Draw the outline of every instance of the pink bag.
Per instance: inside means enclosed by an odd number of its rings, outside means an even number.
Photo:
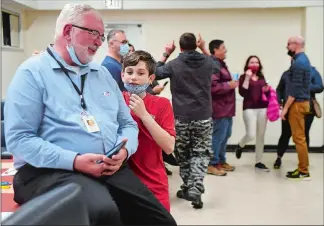
[[[279,119],[280,117],[280,106],[278,102],[276,90],[274,90],[271,86],[270,88],[270,92],[269,99],[265,94],[264,92],[262,95],[262,100],[267,101],[268,101],[267,113],[267,117],[269,121],[273,122]]]

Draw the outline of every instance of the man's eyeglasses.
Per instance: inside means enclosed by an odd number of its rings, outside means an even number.
[[[118,43],[124,44],[128,44],[128,40],[119,41],[117,40],[111,40],[113,41],[120,42]]]
[[[104,42],[106,38],[105,38],[104,34],[100,35],[99,31],[92,29],[87,28],[75,25],[71,25],[74,27],[84,30],[89,32],[89,34],[90,34],[96,38],[100,37],[99,36],[101,37],[101,41]]]

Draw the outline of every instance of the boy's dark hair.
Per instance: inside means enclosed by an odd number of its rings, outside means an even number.
[[[126,67],[132,66],[136,66],[139,62],[139,61],[143,61],[146,65],[148,71],[150,76],[151,75],[154,74],[156,69],[156,62],[151,54],[145,51],[139,50],[125,56],[124,60],[123,58],[123,62],[122,71],[124,72]]]
[[[222,40],[215,39],[217,40],[212,40],[209,44],[209,48],[210,54],[214,55],[214,51],[215,47],[217,49],[219,49],[220,45],[221,45],[225,42]]]
[[[185,33],[181,35],[179,43],[180,44],[180,48],[185,51],[192,51],[196,49],[197,47],[197,41],[195,35],[192,33]]]

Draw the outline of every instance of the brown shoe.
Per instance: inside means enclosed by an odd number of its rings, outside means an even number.
[[[227,173],[222,169],[220,168],[218,168],[214,166],[208,166],[208,168],[207,173],[210,174],[218,176],[226,176]]]
[[[220,166],[221,170],[222,168],[223,170],[228,172],[229,171],[234,171],[235,170],[235,166],[232,166],[227,163],[223,163],[225,164],[221,164]]]

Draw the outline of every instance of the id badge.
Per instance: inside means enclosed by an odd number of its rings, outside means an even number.
[[[88,131],[88,132],[92,133],[95,132],[99,132],[100,130],[98,125],[94,117],[95,116],[88,115],[84,115],[83,114],[82,119]]]

